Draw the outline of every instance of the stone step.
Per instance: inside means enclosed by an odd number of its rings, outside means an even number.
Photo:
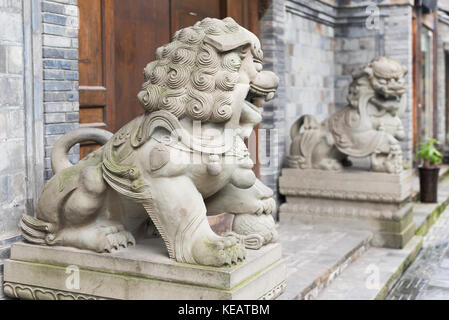
[[[310,299],[315,297],[328,285],[347,267],[361,255],[366,251],[372,238],[372,233],[368,231],[344,230],[333,228],[332,226],[314,225],[281,222],[279,226],[280,241],[282,245],[283,256],[287,263],[287,273],[286,290],[278,299],[284,300],[299,299]]]
[[[337,278],[317,296],[317,300],[363,300],[384,299],[390,290],[394,285],[405,269],[409,266],[416,256],[422,244],[422,236],[414,236],[403,249],[392,249],[371,247],[358,259],[352,264]]]
[[[438,203],[424,203],[416,202],[414,205],[414,220],[416,227],[416,235],[425,235],[428,231],[431,226],[435,223],[440,215],[445,209],[449,203],[449,179],[443,179],[439,181],[438,198]]]
[[[317,299],[330,300],[353,299],[384,299],[388,293],[405,270],[414,260],[420,249],[422,244],[422,237],[426,234],[449,204],[449,179],[446,179],[447,175],[447,165],[441,171],[438,196],[439,203],[426,204],[415,201],[413,212],[416,229],[415,236],[404,249],[399,250],[395,249],[377,248],[371,247],[356,261],[350,266],[331,284],[318,295]],[[372,282],[376,279],[378,270],[378,285],[374,286]]]

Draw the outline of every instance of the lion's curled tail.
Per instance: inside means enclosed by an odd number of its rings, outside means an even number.
[[[293,159],[292,164],[293,167],[299,166],[301,168],[311,168],[312,165],[311,160],[312,154],[314,147],[319,141],[320,134],[318,130],[320,126],[316,119],[311,115],[302,115],[299,119],[295,121],[291,128],[290,134],[292,141],[290,149],[290,154]],[[303,130],[301,133],[301,128]]]
[[[52,151],[51,156],[51,161],[52,169],[55,174],[73,165],[69,162],[68,154],[71,148],[78,143],[89,141],[93,141],[103,145],[114,135],[110,132],[105,130],[93,128],[80,128],[72,131],[66,134],[59,139],[55,144]]]
[[[68,133],[61,137],[54,145],[51,156],[51,161],[52,169],[55,174],[60,172],[65,169],[71,167],[72,163],[69,161],[68,154],[71,148],[78,143],[89,141],[93,141],[103,145],[114,135],[109,131],[93,128],[79,128]],[[53,242],[54,238],[55,225],[51,223],[46,222],[25,214],[20,221],[20,226],[24,239],[28,242],[36,244],[49,244]]]

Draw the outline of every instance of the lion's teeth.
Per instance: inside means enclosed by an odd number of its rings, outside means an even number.
[[[269,92],[265,98],[265,101],[268,101],[273,99],[274,97],[274,92],[270,92],[270,94]]]

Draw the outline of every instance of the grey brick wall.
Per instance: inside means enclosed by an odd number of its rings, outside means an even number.
[[[3,153],[0,159],[0,278],[2,278],[3,266],[3,260],[8,258],[11,244],[21,239],[18,222],[23,213],[33,214],[35,201],[43,183],[43,130],[42,64],[41,49],[42,39],[41,31],[40,0],[0,0],[0,149]],[[0,299],[4,298],[1,286],[0,288]]]
[[[285,51],[286,47],[285,38],[285,22],[286,24],[285,4],[285,0],[272,0],[270,6],[266,11],[260,22],[262,47],[264,52],[264,65],[265,69],[274,71],[280,77],[280,83],[275,98],[268,102],[264,103],[263,120],[259,127],[259,157],[261,172],[261,180],[273,190],[274,190],[278,199],[278,180],[285,152],[285,138],[287,130],[285,122],[286,117],[285,113],[286,97],[286,61]]]
[[[19,232],[17,223],[21,216],[26,210],[26,159],[25,118],[24,85],[24,56],[23,13],[22,0],[0,0],[0,148],[2,155],[0,159],[0,284],[2,280],[3,266],[3,260],[9,256],[10,243],[19,237]],[[3,295],[2,288],[0,288],[0,300]]]
[[[44,109],[45,159],[45,179],[49,179],[52,175],[50,160],[51,149],[57,139],[67,132],[78,127],[79,117],[78,68],[78,28],[79,24],[78,15],[77,0],[42,0],[42,12],[43,34],[42,38],[43,70]],[[70,151],[70,159],[75,162],[79,159],[79,147],[77,146]]]
[[[275,0],[261,21],[262,41],[266,55],[266,68],[273,70],[281,77],[281,84],[275,100],[266,106],[262,128],[274,128],[279,135],[278,154],[279,166],[269,166],[262,164],[262,179],[271,187],[277,191],[277,179],[290,144],[289,131],[292,122],[302,114],[311,114],[322,120],[337,109],[345,105],[348,86],[351,80],[351,73],[378,55],[389,55],[399,60],[408,67],[410,72],[407,79],[409,85],[407,110],[402,118],[407,134],[402,146],[406,160],[412,160],[412,88],[410,79],[412,68],[412,8],[408,0],[387,0],[379,2],[355,1],[317,1],[295,0]],[[379,23],[376,28],[367,27],[366,21],[372,12],[367,12],[367,5],[377,4],[379,11]],[[284,119],[274,117],[280,114]]]
[[[288,30],[286,38],[287,52],[286,69],[288,70],[286,74],[287,95],[286,100],[286,143],[287,149],[291,142],[289,134],[289,129],[294,121],[303,114],[312,114],[316,116],[319,121],[324,120],[329,114],[334,112],[334,79],[335,75],[334,66],[334,28],[300,16],[290,11],[287,14],[286,30]]]
[[[26,165],[25,160],[26,154],[24,116],[25,112],[24,101],[24,61],[23,50],[24,46],[23,29],[22,0],[0,0],[0,149],[2,153],[0,160],[0,261],[2,253],[1,241],[13,237],[19,233],[17,223],[20,216],[25,212],[26,200],[25,185]]]

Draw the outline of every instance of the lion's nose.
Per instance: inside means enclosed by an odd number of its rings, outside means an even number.
[[[270,71],[261,71],[258,76],[258,79],[260,76],[262,84],[263,85],[258,85],[266,89],[277,89],[277,88],[279,84],[279,77],[274,73]]]
[[[258,73],[256,77],[251,83],[253,85],[258,89],[265,92],[271,92],[276,90],[279,84],[279,78],[277,75],[270,71],[262,71]]]

